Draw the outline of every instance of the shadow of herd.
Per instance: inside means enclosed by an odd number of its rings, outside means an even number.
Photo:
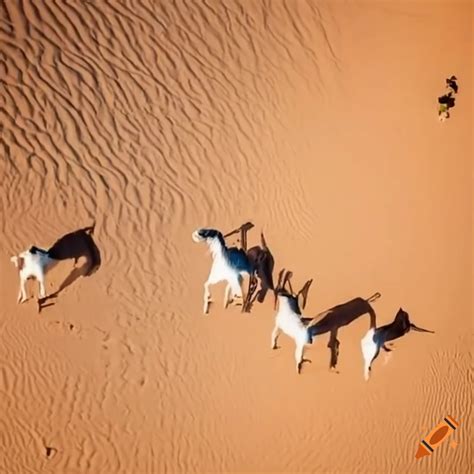
[[[282,269],[279,273],[277,284],[273,282],[274,258],[261,232],[261,245],[247,248],[247,232],[255,226],[248,222],[224,235],[219,230],[208,228],[201,228],[194,231],[192,237],[195,242],[207,242],[213,259],[209,276],[204,285],[204,314],[207,314],[211,300],[210,286],[223,281],[227,282],[224,301],[225,309],[231,301],[242,305],[242,312],[250,313],[255,301],[263,303],[268,292],[274,292],[274,309],[277,310],[275,327],[272,334],[272,348],[276,350],[278,337],[281,331],[293,339],[296,345],[295,355],[298,374],[302,364],[308,360],[303,358],[303,348],[305,344],[311,344],[315,336],[329,333],[330,360],[329,369],[336,370],[340,345],[338,338],[339,329],[350,324],[361,316],[368,314],[370,319],[369,331],[361,341],[362,354],[365,363],[364,376],[368,380],[372,362],[376,359],[381,349],[388,352],[392,350],[387,343],[404,335],[411,330],[434,333],[418,327],[410,321],[409,314],[400,307],[393,321],[387,325],[376,327],[376,314],[371,304],[381,296],[378,291],[368,298],[358,297],[332,307],[312,317],[305,317],[302,312],[306,305],[309,290],[313,280],[308,280],[299,291],[295,292],[291,284],[292,272]],[[236,234],[240,234],[240,248],[227,246],[224,239]],[[244,298],[241,289],[243,277],[249,275],[248,289]]]
[[[376,314],[371,304],[381,296],[378,291],[368,298],[358,297],[332,307],[312,317],[305,317],[302,312],[306,305],[309,290],[313,280],[308,280],[299,291],[295,292],[291,284],[292,272],[282,269],[279,273],[277,284],[273,282],[274,258],[261,232],[261,244],[247,248],[247,232],[255,226],[249,222],[224,235],[216,229],[202,228],[193,232],[194,242],[207,242],[213,259],[209,276],[204,285],[204,311],[207,315],[211,299],[210,286],[222,281],[227,281],[224,302],[225,309],[233,300],[242,305],[242,312],[249,313],[255,302],[263,303],[268,293],[272,292],[274,296],[274,310],[278,307],[272,337],[272,348],[277,349],[277,340],[281,332],[292,338],[296,345],[295,355],[297,372],[300,373],[303,362],[307,361],[303,356],[304,345],[312,343],[315,336],[329,333],[330,370],[336,370],[340,345],[338,330],[368,313],[370,320],[369,330],[360,343],[365,364],[364,375],[368,380],[371,365],[382,349],[390,353],[387,343],[404,335],[411,330],[434,333],[412,323],[407,312],[400,308],[392,322],[376,328]],[[89,276],[101,266],[101,254],[92,237],[94,225],[64,235],[46,249],[33,246],[10,259],[18,269],[20,280],[19,303],[27,300],[26,283],[29,278],[37,279],[40,287],[40,296],[37,301],[39,310],[54,303],[48,303],[81,276]],[[74,259],[74,268],[53,294],[45,295],[45,274],[60,261]],[[235,234],[240,234],[240,248],[227,246],[224,239]],[[244,298],[242,290],[243,276],[249,276],[248,290]],[[79,267],[75,267],[80,257],[85,257],[85,263]]]

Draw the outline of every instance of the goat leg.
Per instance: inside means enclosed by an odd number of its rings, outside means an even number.
[[[224,298],[224,309],[226,309],[228,307],[230,300],[231,285],[228,282],[225,289]]]
[[[204,299],[203,314],[207,314],[209,309],[209,304],[211,301],[211,295],[210,290],[209,288],[210,284],[207,280],[204,285]]]
[[[277,324],[272,331],[271,344],[273,350],[274,350],[278,348],[277,343],[278,337],[280,333],[280,329],[279,328]]]
[[[298,344],[295,350],[295,356],[296,364],[297,374],[300,374],[303,362],[303,358],[304,344]]]
[[[45,298],[46,296],[45,283],[43,278],[39,278],[38,280],[39,288],[39,294],[40,298]]]
[[[337,330],[335,331],[331,331],[331,334],[330,339],[328,345],[331,351],[330,368],[331,369],[335,369],[337,364],[339,352],[339,347],[340,343],[337,338]]]
[[[252,303],[252,296],[255,292],[258,284],[256,277],[252,274],[249,279],[249,285],[247,294],[242,306],[242,312],[250,312],[250,308]]]
[[[18,303],[22,303],[26,301],[27,299],[26,285],[26,281],[23,279],[21,279],[20,283],[20,287],[18,297]]]

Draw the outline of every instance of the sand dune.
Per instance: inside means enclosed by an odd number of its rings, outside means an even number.
[[[175,1],[111,1],[96,2],[13,0],[0,4],[1,229],[0,254],[0,473],[272,472],[365,473],[472,472],[472,66],[472,3],[462,2]],[[207,225],[228,231],[249,220],[257,226],[249,234],[249,245],[257,244],[262,228],[276,260],[276,269],[291,268],[296,286],[314,277],[305,314],[312,315],[357,296],[383,295],[374,305],[380,325],[390,322],[401,305],[416,324],[436,331],[434,335],[411,333],[398,341],[389,362],[377,358],[369,384],[363,380],[359,341],[369,327],[366,316],[340,331],[339,375],[328,371],[327,335],[317,338],[305,353],[312,360],[298,377],[294,372],[293,342],[282,335],[278,352],[269,349],[274,312],[271,297],[244,316],[236,307],[222,310],[223,286],[213,289],[216,301],[207,317],[201,315],[203,283],[211,264],[205,246],[192,243],[191,231]],[[95,237],[103,263],[93,276],[76,279],[39,313],[34,299],[17,306],[18,276],[8,258],[31,244],[46,247],[66,233],[96,221]],[[416,461],[414,455],[420,440],[448,413],[460,422],[454,450],[447,441],[432,456]],[[437,121],[437,100],[449,75],[458,76],[460,90],[449,121]],[[55,292],[73,270],[73,261],[64,261],[48,277],[48,292]]]

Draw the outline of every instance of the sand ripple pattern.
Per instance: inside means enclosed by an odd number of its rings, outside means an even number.
[[[367,437],[375,422],[382,424],[406,453],[422,431],[417,420],[398,420],[397,414],[411,403],[409,392],[396,401],[387,383],[376,386],[388,369],[368,388],[357,371],[343,367],[345,378],[326,373],[326,340],[311,348],[310,377],[290,378],[293,350],[288,340],[280,351],[269,351],[270,309],[262,306],[259,316],[245,318],[232,309],[223,314],[218,291],[212,317],[201,317],[202,285],[208,262],[189,236],[196,226],[211,225],[227,231],[249,219],[265,229],[269,242],[289,246],[289,236],[298,244],[309,246],[314,238],[319,209],[309,185],[314,175],[306,174],[305,161],[318,149],[316,120],[325,120],[307,109],[327,100],[342,70],[336,18],[330,2],[311,0],[0,0],[0,254],[2,258],[0,293],[6,295],[0,314],[0,472],[100,473],[265,471],[367,472],[366,455],[354,460],[353,438],[360,440],[362,450],[381,455],[373,463],[378,472],[405,472],[414,467],[413,460],[389,458],[393,450],[382,439],[371,445]],[[61,294],[57,304],[38,316],[32,303],[16,306],[12,268],[2,269],[10,253],[32,243],[46,246],[64,233],[89,224],[96,220],[96,239],[102,254],[102,266],[95,276],[78,280]],[[429,406],[426,424],[449,408],[466,419],[469,395],[453,373],[467,375],[466,340],[459,340],[459,353],[441,344],[424,358],[427,377],[446,382],[424,387],[421,370],[412,387]],[[411,363],[402,351],[390,369],[403,375]],[[361,360],[356,342],[343,350],[346,363]],[[377,421],[364,415],[387,400],[391,403]],[[450,457],[428,460],[438,472],[448,472]],[[459,406],[444,404],[449,390],[461,392]],[[473,452],[463,448],[456,453],[455,462],[461,466]],[[337,189],[326,186],[328,205]],[[471,438],[466,430],[459,439],[465,447]],[[451,373],[437,372],[440,365],[454,367]],[[347,405],[349,395],[353,411],[333,409]],[[357,426],[355,433],[345,432],[340,426]],[[286,407],[281,426],[278,407]],[[255,426],[279,428],[256,432]],[[352,423],[354,414],[362,417],[359,424]]]
[[[215,396],[206,384],[200,393],[190,393],[186,382],[191,373],[202,372],[202,361],[212,365],[212,355],[206,355],[205,337],[195,348],[203,354],[196,362],[180,360],[180,354],[198,327],[182,327],[190,315],[179,299],[191,282],[188,259],[180,248],[190,245],[189,232],[198,225],[234,226],[245,218],[278,222],[275,232],[291,225],[302,239],[310,239],[311,212],[305,210],[306,193],[301,183],[293,151],[286,139],[288,122],[284,117],[292,111],[302,89],[319,95],[324,89],[323,58],[336,71],[339,65],[326,30],[330,16],[314,2],[69,1],[14,0],[0,3],[0,120],[2,125],[0,169],[2,224],[2,251],[7,254],[29,244],[47,245],[60,235],[96,220],[96,236],[103,254],[103,268],[94,279],[94,298],[115,302],[115,306],[93,320],[69,318],[67,306],[47,323],[39,320],[3,325],[1,361],[1,445],[8,454],[0,463],[1,471],[35,472],[31,466],[63,472],[140,472],[195,471],[211,465],[220,470],[241,459],[228,448],[225,460],[205,438],[185,436],[187,425],[211,438],[218,433],[225,406],[217,404],[218,416],[208,419],[202,415]],[[92,344],[90,366],[77,368],[52,341],[65,337],[70,347]],[[224,380],[228,390],[239,361],[228,352],[233,367]],[[77,286],[71,288],[70,305],[84,304]],[[140,407],[129,408],[124,402],[128,397],[141,400]],[[161,339],[164,324],[175,336]],[[139,431],[153,434],[146,440],[136,436]],[[150,418],[146,407],[155,406],[156,414]],[[32,344],[28,334],[34,333],[39,340]],[[64,441],[74,436],[74,448]],[[241,194],[248,196],[242,209]],[[48,445],[57,449],[45,455]],[[169,410],[182,404],[181,411]],[[141,342],[154,335],[145,346]]]
[[[321,89],[324,82],[318,55],[337,61],[324,28],[321,12],[315,3],[264,2],[260,4],[229,2],[33,2],[28,0],[2,4],[2,121],[4,125],[1,173],[3,186],[2,205],[8,215],[23,216],[30,201],[43,203],[37,220],[52,221],[47,209],[61,209],[66,213],[81,212],[98,219],[104,240],[110,241],[107,261],[117,266],[130,265],[133,273],[133,258],[118,252],[133,235],[155,236],[162,245],[167,234],[177,231],[189,215],[214,224],[220,214],[240,214],[239,194],[251,191],[253,205],[271,202],[271,212],[305,232],[307,215],[296,217],[306,198],[291,165],[293,155],[284,143],[285,121],[275,119],[285,114],[291,92],[304,84],[310,89]],[[285,199],[276,199],[267,183],[277,178],[285,167],[286,182],[281,183]],[[149,256],[150,243],[143,239],[143,246],[134,250],[134,256]],[[134,292],[146,291],[137,270]],[[15,196],[26,188],[30,198],[16,203]],[[22,236],[7,234],[9,244]],[[46,196],[44,189],[56,189]],[[97,202],[102,206],[98,216]],[[318,53],[313,45],[317,39]]]

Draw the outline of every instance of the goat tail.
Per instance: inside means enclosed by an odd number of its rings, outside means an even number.
[[[433,334],[436,332],[429,330],[417,327],[415,324],[411,323],[410,324],[410,329],[414,330],[415,331],[422,332],[433,333]]]
[[[376,300],[381,297],[381,294],[378,292],[375,293],[367,299],[365,300],[369,303],[370,303]]]

